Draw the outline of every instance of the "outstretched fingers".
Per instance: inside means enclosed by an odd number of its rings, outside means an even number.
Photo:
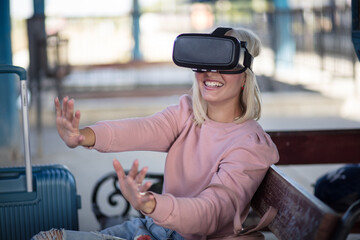
[[[126,179],[131,182],[131,185],[136,184],[138,192],[144,192],[148,190],[151,186],[152,184],[151,182],[147,182],[144,184],[142,183],[145,178],[146,174],[148,170],[148,167],[144,167],[139,173],[138,170],[137,172],[139,163],[138,160],[134,160],[132,167],[127,176],[122,166],[118,160],[114,158],[113,163],[113,165],[118,177],[120,182],[124,181]]]
[[[62,115],[62,110],[60,104],[59,98],[57,96],[54,101],[55,104],[56,114],[57,117],[61,117]]]
[[[130,177],[135,180],[137,173],[138,173],[139,161],[136,159],[133,163],[131,168],[128,173],[128,177]],[[138,182],[136,183],[140,183],[142,182]]]
[[[74,99],[70,99],[67,97],[63,97],[62,106],[58,97],[56,97],[54,101],[55,102],[56,114],[57,117],[63,117],[68,121],[70,121],[73,128],[77,129],[79,128],[80,118],[80,112],[81,111],[77,110],[74,115]]]
[[[138,191],[139,191],[141,195],[145,195],[145,193],[149,190],[152,185],[152,182],[149,181],[144,184],[140,186],[139,185]]]
[[[80,112],[78,109],[75,113],[72,123],[72,126],[77,129],[79,128],[80,118]]]
[[[122,166],[118,160],[116,159],[114,159],[113,162],[113,166],[117,174],[119,180],[123,179],[127,176],[126,175]]]
[[[73,99],[69,100],[69,98],[68,97],[64,97],[62,101],[62,103],[60,103],[60,101],[58,97],[56,97],[54,101],[55,102],[56,114],[57,117],[63,117],[68,118],[66,119],[72,118],[74,103]]]
[[[67,112],[67,103],[69,99],[67,96],[63,98],[62,105],[62,116],[64,116],[64,118]]]
[[[69,99],[68,97],[64,97],[62,102],[62,104],[57,96],[54,101],[56,110],[56,127],[61,138],[66,144],[68,147],[73,148],[83,144],[81,143],[85,140],[85,136],[81,134],[79,129],[80,119],[80,111],[76,111],[74,115],[74,99]]]
[[[138,184],[142,184],[142,183],[146,176],[148,169],[148,167],[145,167],[141,169],[140,172],[138,172],[135,178],[135,180]]]
[[[74,111],[74,99],[70,99],[69,101],[68,99],[67,106],[66,104],[67,108],[65,113],[65,117],[71,122],[73,121]]]
[[[139,163],[138,160],[135,160],[127,176],[123,168],[118,160],[114,159],[113,161],[113,165],[118,177],[121,191],[125,199],[128,200],[131,205],[137,210],[143,210],[148,213],[152,212],[156,204],[154,201],[154,197],[151,193],[147,192],[150,187],[152,183],[147,181],[144,185],[142,182],[144,179],[147,171],[147,167],[143,168],[140,172],[137,172],[138,167]]]

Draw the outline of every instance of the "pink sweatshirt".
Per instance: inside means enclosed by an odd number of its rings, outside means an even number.
[[[187,239],[205,239],[207,235],[229,235],[233,233],[234,226],[235,206],[227,193],[219,188],[207,187],[212,184],[222,184],[234,191],[240,204],[241,220],[244,221],[249,209],[249,203],[270,165],[276,163],[279,157],[276,147],[269,136],[256,121],[250,120],[242,124],[228,123],[221,123],[209,120],[205,121],[201,128],[195,125],[192,107],[191,96],[185,95],[180,98],[180,104],[168,107],[164,110],[149,117],[111,121],[103,121],[91,126],[96,135],[96,142],[94,148],[102,152],[114,152],[138,150],[146,150],[168,152],[165,165],[163,194],[154,194],[157,204],[153,213],[148,215],[159,225],[176,231]]]

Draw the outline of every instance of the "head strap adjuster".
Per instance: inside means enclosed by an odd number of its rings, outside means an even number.
[[[210,34],[214,36],[218,36],[220,37],[225,35],[227,31],[228,32],[230,30],[232,30],[232,28],[219,27],[215,29],[215,30]]]

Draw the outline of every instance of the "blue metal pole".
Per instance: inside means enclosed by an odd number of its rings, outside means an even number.
[[[45,14],[45,1],[43,0],[33,0],[34,16],[44,16]]]
[[[140,26],[139,22],[140,18],[140,9],[138,0],[133,0],[133,14],[132,12],[133,18],[133,35],[134,41],[133,56],[133,60],[140,60],[142,59],[142,55],[140,49]]]
[[[293,63],[293,57],[295,54],[295,43],[292,37],[291,26],[291,14],[289,5],[287,0],[273,0],[275,8],[275,20],[274,24],[275,32],[275,40],[276,38],[275,45],[275,63],[277,69],[282,69],[292,67]]]
[[[15,80],[15,76],[10,74],[1,74],[0,77],[0,148],[5,148],[8,150],[13,150],[17,145],[19,138],[20,134],[19,127],[19,121],[17,111],[16,101],[17,97],[17,88],[16,88],[18,81]],[[11,30],[10,9],[10,4],[9,0],[0,0],[0,64],[12,64]]]

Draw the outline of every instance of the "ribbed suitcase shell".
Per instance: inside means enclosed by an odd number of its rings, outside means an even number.
[[[64,165],[50,165],[46,166],[33,166],[33,178],[34,192],[26,192],[25,167],[4,168],[0,169],[0,240],[30,239],[34,235],[41,231],[48,230],[52,228],[63,228],[71,230],[78,230],[78,216],[77,211],[80,207],[80,197],[76,193],[75,179],[69,170]]]

